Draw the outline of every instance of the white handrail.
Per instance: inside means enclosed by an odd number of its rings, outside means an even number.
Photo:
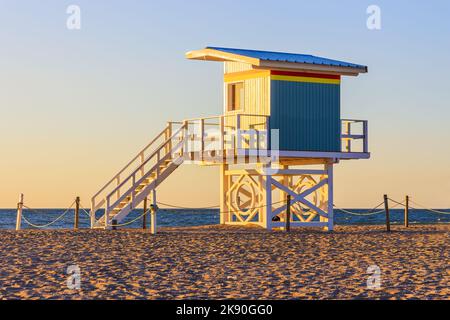
[[[368,153],[368,120],[345,119],[341,119],[342,126],[341,135],[341,140],[345,145],[345,150],[342,152],[354,152],[352,149],[352,141],[357,140],[362,140],[362,153]],[[355,133],[352,129],[353,124],[362,124],[361,132]]]
[[[96,203],[96,198],[109,186],[116,180],[118,185],[121,181],[120,176],[123,172],[131,167],[133,163],[135,163],[138,158],[142,160],[145,152],[160,138],[168,131],[171,125],[172,124],[168,124],[165,128],[140,151],[139,151],[135,157],[134,157],[120,170],[95,194],[91,197],[91,210],[95,212],[104,202],[102,199],[99,203]]]
[[[264,131],[269,128],[267,115],[255,114],[236,113],[224,115],[207,117],[185,120],[181,122],[169,122],[166,128],[162,131],[149,143],[91,198],[91,223],[94,227],[97,223],[94,214],[98,208],[105,207],[105,213],[102,218],[106,228],[117,212],[111,217],[112,213],[117,206],[126,199],[128,204],[133,207],[141,201],[142,195],[137,187],[141,185],[147,185],[145,191],[151,183],[154,189],[160,176],[165,174],[166,168],[160,166],[174,155],[180,153],[180,157],[184,157],[185,152],[195,152],[196,147],[190,147],[190,142],[200,143],[199,157],[203,162],[206,143],[211,137],[204,126],[217,126],[220,131],[220,148],[225,151],[225,136],[230,134],[227,128],[232,128],[231,135],[234,131],[245,140],[248,134],[254,134],[258,136],[259,132],[255,127],[261,125]],[[242,148],[243,141],[231,139],[231,149]],[[147,181],[148,177],[156,171],[156,176],[154,180]],[[165,138],[159,145],[153,148],[155,144],[161,137]],[[156,164],[146,169],[147,164],[156,160]],[[237,118],[232,120],[229,126],[224,119]],[[177,130],[173,131],[174,124],[181,124]],[[260,141],[258,137],[256,147],[258,150]],[[251,117],[253,118],[243,121],[244,117]],[[144,154],[151,148],[151,153]],[[174,142],[180,137],[178,144]],[[194,132],[189,134],[189,129]],[[129,210],[129,206],[124,210]],[[257,118],[265,118],[263,120]],[[127,186],[132,182],[131,186]]]
[[[138,152],[136,156],[131,160],[110,180],[92,197],[95,197],[100,193],[110,184],[122,173],[137,159],[158,139],[165,133],[168,127],[167,127],[162,131],[149,143],[139,152]]]
[[[130,178],[134,176],[140,171],[141,171],[144,166],[152,159],[159,154],[162,149],[170,142],[172,138],[176,137],[184,128],[184,126],[182,126],[167,140],[163,143],[149,156],[147,158],[144,162],[131,173],[112,191],[107,195],[108,198],[112,196],[117,190],[115,189],[119,189],[128,182]],[[156,165],[159,165],[158,161]]]

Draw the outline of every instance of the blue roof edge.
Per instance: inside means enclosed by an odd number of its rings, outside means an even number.
[[[221,47],[207,46],[206,49],[210,49],[224,52],[234,54],[255,58],[267,61],[290,62],[294,63],[309,64],[329,66],[342,67],[352,68],[359,69],[363,69],[367,72],[368,68],[367,66],[348,62],[321,57],[308,54],[302,54],[283,52],[267,51],[248,49],[229,48]]]

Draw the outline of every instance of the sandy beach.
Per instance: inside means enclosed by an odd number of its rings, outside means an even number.
[[[281,232],[268,232],[259,228],[214,226],[183,228],[167,228],[154,235],[142,230],[121,230],[115,231],[93,230],[23,230],[18,232],[11,230],[0,230],[0,251],[2,256],[0,268],[0,299],[293,299],[450,299],[449,238],[450,225],[411,226],[409,229],[396,225],[390,234],[385,233],[383,226],[338,226],[333,234],[318,230],[295,229],[289,234]],[[369,290],[366,283],[369,275],[366,268],[375,264],[381,269],[381,289]],[[67,287],[67,268],[71,265],[77,265],[80,269],[81,290],[72,290]]]

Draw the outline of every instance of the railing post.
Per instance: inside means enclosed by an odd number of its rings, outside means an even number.
[[[223,114],[220,118],[220,148],[222,155],[222,159],[226,158],[225,157],[225,130],[224,117]]]
[[[145,173],[143,164],[145,159],[144,152],[141,152],[140,155],[140,159],[141,171],[140,169],[141,173],[141,177],[143,177]]]
[[[172,143],[171,139],[172,135],[172,122],[168,122],[167,127],[167,133],[166,140],[170,140],[169,141],[167,145],[168,151],[166,152],[170,153],[172,149]]]
[[[79,226],[79,215],[80,201],[80,197],[77,196],[75,200],[75,204],[74,219],[74,230],[77,230]]]
[[[133,209],[134,205],[135,195],[135,191],[134,193],[136,186],[135,187],[136,181],[136,179],[135,174],[133,174],[132,179],[132,183],[130,204],[130,209]]]
[[[188,121],[183,121],[183,125],[184,129],[183,131],[184,143],[183,153],[188,153],[189,151],[188,147],[189,139],[189,132]]]
[[[363,144],[363,152],[366,153],[368,152],[368,121],[366,120],[364,121],[363,122],[363,133],[364,137]]]
[[[116,187],[118,187],[119,186],[121,182],[120,177],[120,175],[117,175],[116,178]],[[117,188],[116,193],[117,199],[121,198],[120,197],[120,188]]]
[[[241,124],[241,114],[237,114],[236,123],[236,132],[237,146],[237,151],[239,154],[239,150],[241,149],[241,136],[240,132]]]
[[[347,152],[351,152],[351,141],[350,137],[348,137],[347,136],[346,142],[346,146]],[[346,133],[348,136],[352,135],[351,134],[351,122],[349,121],[347,122],[346,123]]]
[[[20,230],[21,229],[22,213],[23,207],[24,195],[21,193],[19,197],[19,201],[17,205],[17,209],[16,224],[16,230]]]
[[[160,161],[161,157],[160,154],[160,150],[158,150],[157,153],[157,166],[156,170],[157,168],[156,175],[156,180],[158,180],[160,175]],[[134,181],[133,184],[134,186]]]
[[[204,157],[204,151],[205,147],[204,140],[204,120],[203,118],[199,120],[200,139],[200,161],[203,161]]]

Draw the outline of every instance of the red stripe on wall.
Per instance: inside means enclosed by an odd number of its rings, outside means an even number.
[[[287,71],[271,70],[271,75],[279,75],[290,76],[309,77],[319,78],[330,79],[335,79],[340,80],[341,76],[339,75],[320,74],[316,73],[296,72]]]

